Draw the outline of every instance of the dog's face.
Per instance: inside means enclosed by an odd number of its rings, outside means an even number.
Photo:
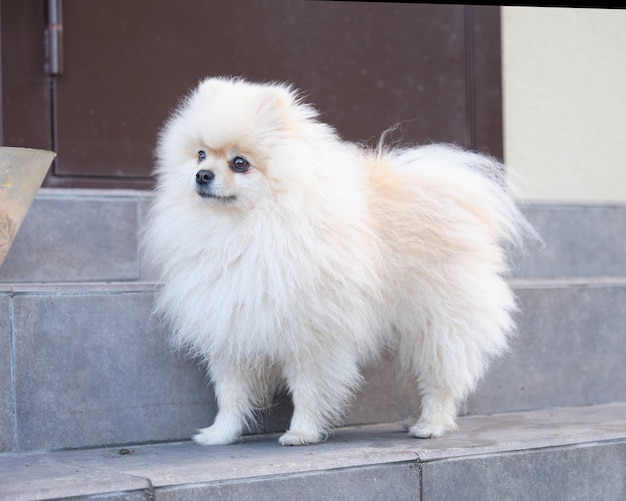
[[[193,188],[198,196],[208,203],[222,207],[250,207],[256,205],[259,199],[267,195],[266,163],[261,157],[245,146],[245,142],[239,141],[234,141],[230,144],[222,144],[200,140],[194,150],[196,161],[195,167],[187,172],[189,184],[193,184]]]
[[[232,210],[248,210],[279,192],[301,184],[306,180],[306,173],[298,173],[306,163],[303,159],[302,146],[298,147],[298,129],[314,115],[310,107],[298,104],[292,91],[284,86],[252,84],[238,80],[208,79],[201,83],[171,118],[162,133],[159,141],[157,174],[160,188],[178,191],[194,197],[211,207]]]

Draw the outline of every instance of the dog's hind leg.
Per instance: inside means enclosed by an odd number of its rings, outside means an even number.
[[[347,402],[352,396],[361,379],[357,363],[347,353],[342,356],[335,352],[323,361],[311,359],[297,363],[290,363],[285,368],[285,375],[294,405],[294,412],[289,429],[279,439],[280,445],[303,445],[316,443],[326,438],[330,428],[341,416]]]
[[[456,429],[456,422],[457,406],[453,397],[449,389],[443,388],[437,388],[428,384],[422,384],[421,399],[421,413],[419,418],[415,424],[409,428],[409,435],[418,438],[434,438],[439,437],[448,432]]]
[[[415,382],[420,399],[421,411],[418,420],[408,427],[409,435],[418,438],[434,438],[442,436],[447,432],[456,430],[457,405],[472,388],[476,380],[476,373],[470,369],[471,364],[468,355],[468,348],[462,334],[447,326],[441,326],[435,333],[431,322],[430,331],[418,336],[406,335],[398,353],[408,380]]]

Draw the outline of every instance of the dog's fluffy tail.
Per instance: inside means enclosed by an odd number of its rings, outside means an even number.
[[[496,159],[484,154],[468,151],[449,144],[431,144],[423,146],[392,151],[392,163],[398,175],[416,179],[417,184],[432,193],[436,193],[442,198],[448,198],[471,213],[485,224],[492,232],[492,236],[498,241],[506,241],[517,246],[522,246],[528,237],[539,240],[539,236],[521,212],[508,191],[512,186],[507,181],[505,166]]]

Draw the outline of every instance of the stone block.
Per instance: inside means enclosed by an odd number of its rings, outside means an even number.
[[[476,392],[468,399],[467,412],[473,414],[532,409],[556,406],[586,405],[616,401],[626,401],[626,351],[624,347],[624,327],[626,320],[626,284],[615,283],[601,285],[549,285],[515,289],[521,306],[518,321],[519,332],[512,341],[510,353],[494,363]]]
[[[378,465],[359,468],[352,468],[333,470],[325,470],[286,476],[266,477],[219,483],[168,487],[157,489],[156,498],[160,501],[197,501],[209,499],[235,499],[241,501],[255,501],[264,500],[281,501],[331,499],[335,501],[352,501],[356,499],[360,501],[378,501],[384,499],[399,501],[413,501],[419,498],[420,487],[419,468],[414,464],[397,464],[395,465]]]
[[[422,501],[453,499],[489,501],[511,500],[561,500],[566,501],[599,499],[606,500],[626,499],[626,483],[623,478],[626,467],[626,442],[597,444],[583,444],[575,448],[551,449],[517,452],[427,462],[422,465]]]
[[[73,191],[54,190],[44,191],[34,201],[0,270],[0,282],[62,282],[96,280],[135,280],[139,278],[138,244],[137,197],[79,190],[75,195]]]
[[[189,438],[198,427],[205,426],[214,414],[214,404],[202,371],[192,362],[173,352],[168,344],[162,328],[150,314],[153,293],[149,290],[112,290],[103,285],[103,290],[90,291],[70,290],[44,293],[18,293],[14,299],[16,412],[18,451],[184,439]]]
[[[512,274],[521,277],[563,277],[586,276],[626,276],[626,209],[626,205],[543,204],[535,203],[524,207],[523,212],[544,240],[545,244],[543,248],[536,242],[529,241],[526,250],[513,252],[512,259],[514,264]]]

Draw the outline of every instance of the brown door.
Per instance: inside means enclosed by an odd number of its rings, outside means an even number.
[[[373,143],[383,130],[398,123],[402,126],[392,137],[405,142],[446,141],[502,156],[501,120],[499,8],[440,4],[291,0],[65,0],[47,1],[0,0],[2,47],[2,141],[6,145],[52,148],[59,154],[45,185],[50,186],[149,188],[156,132],[180,97],[206,75],[238,75],[252,79],[288,81],[304,91],[322,113],[322,119],[336,127],[343,138]],[[56,6],[62,15],[62,39],[56,54],[62,56],[62,68],[53,76],[45,63],[44,32]]]

